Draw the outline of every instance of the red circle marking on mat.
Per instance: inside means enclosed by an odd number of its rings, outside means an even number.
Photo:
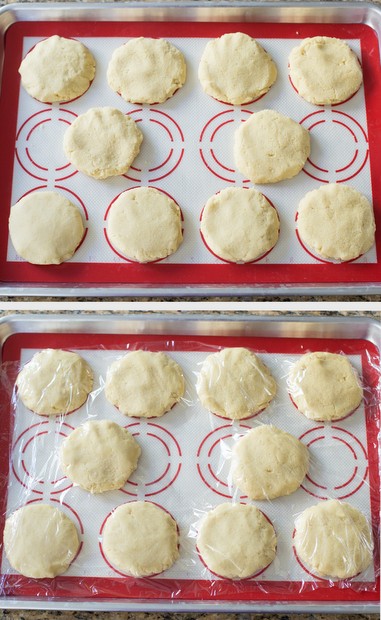
[[[225,174],[228,173],[235,175],[240,174],[233,168],[223,163],[221,155],[218,151],[219,146],[215,144],[216,137],[221,130],[229,124],[237,122],[235,116],[235,107],[231,107],[215,115],[207,121],[201,131],[199,139],[199,153],[202,161],[206,168],[216,177],[229,183],[235,183],[236,179]],[[252,111],[240,108],[240,115],[247,115],[251,117]],[[244,183],[249,182],[245,179]]]
[[[46,131],[40,133],[36,138],[37,142],[34,144],[35,140],[31,140],[35,131],[44,125],[52,123],[51,129],[54,130],[58,123],[62,123],[70,125],[72,121],[72,116],[77,117],[76,113],[63,109],[59,109],[61,116],[57,118],[52,119],[53,109],[50,107],[28,117],[23,123],[17,132],[16,143],[16,158],[21,167],[28,175],[43,181],[47,181],[50,172],[55,181],[63,180],[75,175],[79,171],[76,171],[70,162],[66,162],[61,165],[53,165],[49,152],[49,140],[47,140]],[[66,169],[70,170],[69,174],[59,175]],[[46,161],[40,161],[41,156],[45,157]],[[43,178],[41,172],[45,174]]]
[[[334,130],[335,126],[341,127],[350,135],[353,142],[353,151],[349,156],[348,160],[335,165],[334,169],[328,170],[314,161],[310,155],[302,171],[312,178],[323,183],[335,182],[340,183],[350,180],[359,174],[366,164],[368,157],[368,139],[365,131],[358,121],[348,114],[338,110],[332,110],[329,108],[316,111],[304,117],[299,123],[310,131],[317,127],[328,123],[330,129]],[[315,120],[317,115],[320,115],[319,120]]]
[[[223,258],[217,254],[211,249],[206,241],[204,236],[200,228],[199,232],[202,240],[205,246],[210,253],[216,258],[224,263],[236,265],[237,264],[247,265],[254,264],[262,260],[272,252],[276,246],[279,238],[278,238],[276,243],[268,250],[260,256],[250,261],[243,263],[237,263]],[[263,194],[262,194],[266,199],[271,206],[276,212],[280,228],[280,219],[279,214],[277,210],[272,201],[271,201]],[[240,418],[243,420],[249,419],[258,415],[267,407],[265,407],[259,411],[244,418]],[[199,218],[201,223],[205,207],[204,205]],[[224,417],[214,412],[211,412],[218,417],[222,418]],[[243,188],[241,189],[249,189],[251,188]],[[216,195],[220,193],[221,192],[217,192]],[[234,170],[231,171],[234,172]]]
[[[153,474],[153,479],[144,481],[144,483],[138,483],[129,479],[120,491],[128,495],[136,497],[140,494],[145,497],[150,497],[160,494],[174,484],[180,472],[182,465],[182,453],[178,442],[172,433],[160,425],[152,422],[145,422],[144,427],[138,421],[124,427],[128,429],[138,426],[140,431],[133,434],[148,438],[150,441],[154,440],[164,447],[165,453],[165,459],[160,458],[160,469]]]
[[[148,123],[153,124],[165,132],[160,135],[165,137],[159,141],[160,145],[164,145],[168,140],[168,148],[166,152],[161,155],[161,160],[152,163],[148,157],[144,159],[150,162],[146,168],[136,166],[129,167],[136,175],[134,176],[128,171],[122,176],[135,182],[142,182],[142,175],[144,171],[149,176],[148,183],[157,182],[167,177],[175,171],[182,161],[184,153],[184,136],[180,126],[171,115],[150,107],[149,114]],[[139,115],[139,118],[133,120],[137,123],[146,121],[140,116],[144,108],[138,108],[127,113],[130,116]],[[151,175],[155,172],[155,176]]]
[[[231,438],[237,434],[237,428],[229,424],[217,428],[210,432],[204,437],[199,445],[196,455],[197,461],[196,465],[199,476],[205,485],[215,493],[223,497],[231,499],[233,497],[231,493],[218,488],[220,484],[227,489],[229,488],[227,482],[220,479],[215,470],[213,462],[213,454],[216,448],[220,446],[221,442]],[[239,424],[239,428],[244,432],[252,427],[243,424]],[[244,499],[248,496],[240,495],[241,499]]]
[[[347,463],[347,468],[343,473],[342,468],[344,460],[340,459],[340,467],[336,472],[344,475],[344,481],[332,481],[330,485],[324,480],[316,480],[312,478],[311,473],[307,473],[305,480],[301,487],[306,492],[311,495],[320,499],[328,499],[328,497],[341,500],[355,494],[364,484],[368,473],[367,454],[362,444],[357,437],[345,429],[334,426],[318,426],[307,431],[300,436],[299,440],[303,439],[308,440],[306,444],[309,449],[314,444],[317,451],[317,459],[319,454],[319,443],[329,441],[329,446],[331,446],[331,442],[338,442],[346,447],[351,457],[351,463]],[[328,476],[333,473],[333,468],[329,468]],[[347,441],[350,436],[351,442]],[[328,437],[325,432],[329,432]]]
[[[274,560],[273,560],[267,565],[262,569],[261,569],[254,574],[246,578],[234,580],[227,577],[222,576],[215,572],[210,569],[202,557],[198,547],[196,544],[196,550],[198,555],[201,562],[208,571],[213,575],[219,578],[219,579],[235,583],[243,583],[248,582],[251,580],[255,580],[267,570]],[[273,524],[269,517],[261,509],[260,511],[261,513],[272,527],[275,531]],[[247,505],[242,502],[238,502],[242,505]]]
[[[113,571],[122,576],[136,580],[137,578],[132,576],[117,569],[111,564],[107,558],[104,552],[103,547],[103,538],[102,534],[106,523],[114,511],[122,505],[125,505],[129,503],[133,503],[134,499],[130,502],[127,502],[118,506],[107,515],[103,521],[99,532],[99,536],[102,537],[102,540],[98,542],[101,555],[106,563]],[[172,518],[176,525],[178,536],[180,535],[178,523],[171,513],[161,505],[155,502],[149,500],[145,500],[145,503],[150,503],[156,506],[168,514]],[[160,573],[156,573],[148,576],[149,578],[154,577],[166,571],[161,571]],[[178,543],[178,549],[179,547],[179,541]]]
[[[104,227],[103,232],[107,243],[114,253],[120,258],[129,263],[136,264],[150,265],[162,262],[173,255],[171,254],[168,256],[158,259],[142,263],[134,259],[129,258],[124,255],[114,247],[109,238],[107,230],[107,227]],[[133,186],[115,196],[108,206],[102,221],[106,222],[111,208],[114,203],[121,195],[134,189],[140,188],[140,186]],[[183,212],[181,208],[171,194],[164,190],[163,189],[148,185],[147,187],[154,189],[160,192],[165,195],[173,201],[179,209],[181,222],[184,222],[184,217]],[[182,233],[184,236],[184,230],[182,226]]]

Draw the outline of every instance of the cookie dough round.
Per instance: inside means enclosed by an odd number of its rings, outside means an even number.
[[[128,258],[143,263],[162,259],[174,253],[180,245],[183,238],[182,234],[181,213],[177,204],[163,192],[151,187],[140,187],[124,191],[113,203],[107,216],[107,233],[111,244]]]
[[[138,501],[124,504],[115,509],[106,522],[103,532],[103,540],[102,545],[104,553],[111,564],[117,569],[129,575],[136,577],[144,577],[160,573],[172,566],[179,556],[179,537],[176,521],[165,511],[150,502]]]
[[[164,39],[156,39],[145,37],[132,38],[114,51],[108,66],[107,75],[109,86],[127,101],[135,103],[162,103],[172,96],[186,81],[186,64],[183,54],[172,44]]]
[[[248,189],[242,188],[227,188],[208,199],[203,211],[201,222],[201,232],[206,243],[213,253],[225,260],[237,263],[246,263],[254,260],[269,251],[277,242],[279,235],[279,219],[276,211],[262,194],[253,188]]]
[[[243,419],[264,409],[269,404],[276,394],[276,383],[270,372],[260,358],[246,348],[226,348],[216,353],[209,355],[204,361],[198,377],[196,387],[199,399],[204,407],[210,411],[225,418],[234,419]]]
[[[300,238],[305,244],[319,255],[330,260],[348,261],[359,257],[371,248],[375,240],[375,221],[372,207],[366,197],[352,187],[338,183],[330,183],[322,186],[318,189],[308,192],[299,203],[298,212],[297,227]]]
[[[202,558],[210,570],[220,576],[231,579],[244,579],[252,576],[269,565],[275,557],[277,541],[275,532],[273,527],[260,510],[253,505],[233,504],[226,503],[218,506],[207,514],[200,526],[197,539],[197,547]]]
[[[233,448],[232,455],[232,478],[235,485],[251,499],[260,500],[268,500],[283,496],[289,495],[299,488],[308,470],[309,464],[309,456],[307,447],[294,436],[271,425],[262,425],[251,430],[238,441]]]
[[[25,576],[31,578],[52,578],[65,572],[75,557],[79,549],[80,543],[76,527],[69,517],[58,509],[47,504],[36,503],[27,505],[13,512],[6,520],[3,537],[5,553],[13,569]]]
[[[75,484],[92,493],[98,493],[121,488],[136,469],[141,450],[138,444],[128,430],[109,420],[93,420],[87,422],[70,433],[62,444],[60,452],[60,466],[67,477]]]
[[[355,410],[361,402],[363,397],[363,391],[357,373],[346,356],[325,352],[313,352],[303,355],[291,368],[288,378],[288,386],[291,397],[299,410],[309,419],[321,421],[339,420]]]
[[[198,76],[204,91],[209,95],[222,102],[238,105],[250,102],[267,92],[275,81],[277,76],[277,69],[273,60],[257,41],[248,35],[240,32],[226,34],[218,38],[209,41],[205,48],[199,65]]]
[[[183,373],[179,365],[171,358],[163,352],[139,351],[130,352],[122,358],[112,363],[107,372],[105,387],[105,395],[108,401],[118,408],[122,414],[132,417],[159,417],[171,409],[181,398],[184,394],[185,384]]]
[[[317,105],[336,104],[345,101],[360,88],[362,81],[362,70],[357,57],[345,41],[332,37],[316,36],[302,41],[300,45],[292,50],[289,57],[289,67],[291,79],[300,96],[309,102]]]
[[[64,135],[63,147],[66,156],[76,169],[91,177],[98,179],[103,179],[113,176],[125,174],[128,170],[139,152],[143,137],[141,132],[134,120],[117,109],[110,107],[89,108],[83,115],[78,116],[66,131]]]
[[[95,74],[96,63],[93,56],[87,48],[79,41],[54,35],[38,43],[24,58],[19,68],[22,85],[29,95],[42,102],[65,102],[75,99],[87,91]]]
[[[301,171],[310,153],[310,138],[308,130],[293,120],[273,110],[262,110],[252,114],[249,119],[239,125],[234,137],[234,157],[237,168],[244,176],[254,183],[259,183],[263,184],[274,183],[293,177]]]
[[[16,382],[18,396],[27,408],[40,415],[55,415],[66,414],[79,408],[86,400],[93,387],[93,373],[87,362],[78,354],[68,351],[57,349],[45,349],[37,353],[33,357],[23,368],[18,375]]]
[[[9,220],[9,230],[12,243],[15,249],[20,256],[30,263],[42,265],[53,264],[59,264],[71,258],[82,240],[85,231],[80,210],[65,197],[57,192],[49,191],[35,191],[23,197],[11,208]]]
[[[310,568],[324,577],[346,579],[354,576],[364,571],[372,563],[373,551],[373,543],[371,529],[365,516],[357,509],[349,504],[332,499],[305,509],[296,520],[294,541],[295,549],[300,559]]]

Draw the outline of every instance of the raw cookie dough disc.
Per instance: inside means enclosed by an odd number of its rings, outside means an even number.
[[[63,102],[72,100],[82,95],[88,89],[95,74],[95,60],[91,53],[83,44],[78,41],[54,35],[38,43],[24,58],[19,68],[22,85],[29,95],[42,102]]]
[[[244,579],[250,577],[270,564],[275,557],[277,541],[274,529],[270,522],[266,519],[262,512],[252,505],[232,504],[226,503],[218,506],[207,514],[201,524],[197,539],[197,546],[202,558],[210,570],[220,576],[231,579]]]
[[[357,57],[345,41],[336,38],[317,36],[318,37],[307,38],[291,51],[289,58],[290,77],[300,96],[311,103],[320,105],[329,104],[335,104],[345,101],[360,88],[362,81],[362,70]]]
[[[63,442],[60,452],[60,465],[66,476],[75,484],[92,493],[98,493],[121,488],[136,469],[141,450],[138,444],[128,430],[109,420],[94,420],[87,422],[72,432]]]
[[[5,552],[12,567],[24,576],[32,578],[52,578],[65,572],[77,554],[80,543],[76,527],[72,521],[64,513],[48,504],[37,503],[24,506],[10,515],[6,521],[3,535]]]
[[[235,132],[234,147],[234,157],[237,168],[244,176],[254,183],[273,183],[293,177],[301,171],[310,153],[310,139],[309,132],[297,122],[273,110],[262,110],[251,115],[249,119],[242,123]]]
[[[174,253],[182,242],[181,212],[177,204],[164,193],[154,188],[146,187],[139,187],[123,192],[113,203],[107,216],[107,231],[108,237],[113,246],[127,257],[131,259],[142,263],[162,259]]]
[[[128,170],[139,152],[143,137],[142,133],[133,119],[123,114],[120,110],[110,107],[92,108],[85,113],[77,117],[65,133],[63,144],[65,155],[75,168],[87,175],[97,179],[104,179],[108,177],[125,174]]]
[[[26,407],[40,415],[53,415],[66,414],[79,408],[86,400],[93,386],[93,373],[86,361],[76,353],[57,349],[44,349],[34,355],[19,373],[16,382],[18,396]]]
[[[291,494],[299,488],[308,470],[309,464],[309,456],[307,447],[294,436],[271,425],[262,425],[251,430],[236,443],[232,452],[232,477],[234,484],[250,498],[257,500],[272,499]]]
[[[330,183],[322,186],[318,189],[308,192],[299,203],[297,224],[299,236],[305,244],[322,257],[334,260],[345,261],[355,259],[369,250],[375,242],[375,224],[372,206],[363,195],[352,187],[338,183]]]
[[[309,419],[320,421],[338,420],[346,416],[358,407],[363,397],[363,391],[356,372],[349,361],[345,356],[326,352],[314,352],[303,355],[291,368],[288,379],[288,386],[291,397],[299,410]]]
[[[247,103],[256,99],[267,92],[275,81],[277,76],[277,68],[271,57],[256,40],[246,34],[239,32],[226,34],[209,42],[206,46],[199,65],[198,76],[204,91],[209,95],[220,101],[236,105]]]
[[[216,414],[229,419],[243,419],[264,409],[270,402],[276,394],[276,382],[263,362],[254,353],[244,348],[227,348],[208,356],[204,361],[198,378],[196,387],[199,399],[205,408]]]
[[[152,503],[141,501],[124,504],[115,509],[106,522],[103,532],[103,538],[102,547],[107,558],[114,567],[134,577],[142,577],[160,573],[172,566],[179,556],[178,544],[179,538],[176,521],[165,511]]]
[[[185,384],[182,369],[174,360],[162,352],[138,351],[130,352],[122,358],[114,362],[108,369],[105,386],[106,399],[119,409],[122,414],[133,417],[160,417],[174,406],[184,394]]]
[[[297,553],[302,562],[322,576],[334,578],[345,579],[352,577],[363,571],[370,565],[373,555],[373,544],[371,530],[366,518],[360,511],[349,504],[335,500],[327,500],[308,508],[302,512],[295,522],[295,529],[294,544]]]
[[[248,189],[240,188],[227,188],[209,198],[204,208],[201,221],[201,232],[206,243],[213,253],[225,260],[238,263],[244,263],[252,261],[269,251],[277,242],[279,235],[279,219],[276,211],[262,194],[253,188]]]
[[[107,79],[110,87],[117,92],[127,101],[135,103],[162,103],[170,97],[184,84],[186,77],[186,64],[183,54],[172,44],[164,39],[157,39],[142,37],[130,39],[126,44],[119,47],[114,51],[108,66]]]
[[[11,208],[9,220],[9,230],[12,243],[18,254],[28,262],[41,265],[54,264],[59,264],[71,258],[82,240],[84,233],[84,226],[79,209],[61,194],[51,191],[35,191],[25,196]]]

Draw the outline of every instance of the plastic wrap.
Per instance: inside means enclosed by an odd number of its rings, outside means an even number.
[[[260,344],[253,338],[206,338],[202,340],[181,336],[168,340],[164,337],[123,336],[123,344],[105,344],[100,335],[87,342],[61,339],[60,346],[79,353],[90,365],[94,374],[94,386],[85,404],[68,415],[40,416],[27,409],[19,399],[15,383],[18,372],[39,349],[50,346],[49,335],[23,344],[2,368],[2,394],[11,404],[9,438],[3,433],[2,442],[11,445],[10,457],[2,460],[2,474],[7,493],[1,524],[15,510],[27,504],[42,502],[57,507],[75,523],[81,542],[80,551],[64,574],[53,579],[34,579],[22,576],[12,569],[6,556],[2,554],[1,587],[3,595],[50,597],[97,597],[150,599],[233,600],[376,600],[379,571],[378,543],[379,535],[379,480],[377,446],[379,427],[379,362],[377,349],[367,341],[337,340],[324,341],[262,338]],[[300,559],[294,545],[295,522],[305,510],[328,499],[335,499],[349,504],[360,511],[371,525],[374,550],[369,565],[358,575],[342,579],[321,575]],[[267,567],[244,579],[228,579],[219,577],[208,569],[197,549],[197,538],[201,524],[209,512],[222,503],[255,505],[274,528],[277,541],[275,557]],[[111,565],[102,546],[104,525],[114,509],[128,501],[150,501],[167,511],[176,521],[179,533],[179,557],[168,570],[151,577],[137,578],[125,574]],[[59,464],[59,448],[70,432],[88,420],[110,419],[131,431],[142,451],[137,468],[120,490],[92,494],[74,485],[64,476]],[[308,448],[310,461],[308,472],[297,491],[271,500],[251,501],[233,483],[231,472],[232,450],[243,435],[264,424],[272,425],[296,437]],[[225,347],[245,347],[256,353],[276,381],[276,394],[265,409],[244,419],[234,421],[209,412],[200,404],[196,389],[204,359]],[[165,352],[183,368],[186,390],[176,405],[161,417],[143,419],[124,416],[106,399],[104,388],[108,366],[128,352],[137,349]],[[297,410],[288,393],[288,377],[291,367],[305,352],[323,350],[347,355],[357,373],[364,391],[364,398],[356,410],[341,420],[324,423],[309,420]]]

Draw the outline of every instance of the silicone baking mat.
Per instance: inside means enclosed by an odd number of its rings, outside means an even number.
[[[381,283],[381,181],[379,170],[381,159],[379,103],[381,99],[381,72],[377,36],[369,26],[355,24],[167,23],[91,23],[21,22],[12,25],[6,33],[2,99],[0,117],[5,160],[0,169],[3,217],[1,227],[0,280],[7,283],[52,284],[68,283],[108,285],[122,283],[139,286],[258,285],[357,283]],[[254,112],[271,107],[294,119],[310,130],[312,151],[303,171],[293,179],[274,184],[257,186],[275,206],[280,218],[280,239],[272,251],[254,263],[239,265],[224,262],[212,254],[204,244],[199,231],[200,215],[207,198],[227,186],[249,187],[250,183],[236,170],[233,158],[234,130]],[[365,194],[373,203],[378,230],[376,244],[367,254],[352,262],[333,264],[313,256],[298,240],[295,221],[298,203],[305,193],[326,183],[335,181],[349,184]],[[175,255],[156,263],[142,265],[127,260],[113,248],[107,237],[107,215],[110,204],[123,191],[139,185],[149,185],[168,193],[180,206],[183,216],[184,241]],[[19,258],[8,237],[7,222],[10,206],[28,192],[45,188],[60,191],[81,208],[86,222],[86,235],[79,249],[70,261],[58,266],[34,266]],[[114,106],[131,115],[143,131],[144,139],[141,152],[126,175],[98,182],[77,171],[66,161],[62,146],[64,132],[76,116],[95,106]],[[213,100],[203,92],[197,77],[198,64],[207,40],[232,31],[246,32],[260,41],[276,62],[278,69],[277,81],[267,94],[250,104],[236,107]],[[188,73],[185,85],[167,102],[157,105],[134,105],[126,102],[109,88],[106,77],[107,66],[113,50],[133,36],[162,36],[173,42],[185,55]],[[309,104],[297,95],[288,77],[287,58],[291,49],[306,37],[316,35],[336,36],[347,40],[362,62],[365,83],[352,98],[340,105],[320,107]],[[82,97],[65,104],[43,104],[30,97],[21,87],[17,70],[22,58],[39,40],[54,34],[73,37],[87,45],[96,58],[98,72],[90,88]]]
[[[78,597],[85,596],[209,600],[215,599],[236,600],[376,600],[379,595],[377,542],[379,534],[379,488],[377,442],[379,427],[378,393],[379,359],[376,347],[365,340],[274,339],[266,338],[166,336],[129,336],[20,334],[9,337],[4,347],[4,356],[8,401],[18,369],[43,347],[63,347],[78,351],[92,366],[95,376],[94,389],[85,405],[68,416],[48,419],[32,413],[16,400],[4,422],[1,457],[1,477],[7,490],[1,517],[3,527],[4,515],[29,502],[47,502],[59,507],[74,520],[81,535],[81,550],[66,574],[53,580],[32,580],[15,574],[4,555],[1,564],[4,593],[9,595]],[[311,458],[310,470],[300,489],[291,495],[267,502],[254,502],[274,524],[278,539],[277,556],[269,567],[251,579],[235,582],[218,578],[206,569],[197,554],[195,537],[200,519],[209,510],[222,502],[250,501],[229,485],[230,454],[233,443],[249,429],[264,423],[271,423],[297,436],[309,447]],[[294,519],[302,510],[328,497],[349,502],[364,512],[372,523],[376,549],[374,563],[362,574],[349,581],[332,583],[315,576],[296,556],[292,542]],[[168,571],[150,579],[133,579],[113,568],[102,552],[102,532],[105,522],[115,506],[138,499],[154,502],[174,515],[180,529],[180,558]],[[57,451],[64,437],[87,419],[108,418],[128,428],[143,448],[137,470],[121,490],[92,496],[78,487],[74,487],[59,469]],[[233,422],[208,413],[198,402],[195,385],[201,363],[208,354],[225,346],[246,346],[259,353],[275,377],[278,387],[277,396],[265,411],[240,422]],[[161,418],[142,420],[125,417],[106,401],[103,388],[107,367],[125,352],[136,348],[165,351],[182,366],[186,381],[186,392],[183,400]],[[322,350],[345,353],[357,369],[364,385],[365,400],[356,411],[345,419],[325,425],[307,419],[297,411],[288,395],[286,379],[291,363],[308,350]],[[12,448],[10,463],[6,452],[10,444]]]

